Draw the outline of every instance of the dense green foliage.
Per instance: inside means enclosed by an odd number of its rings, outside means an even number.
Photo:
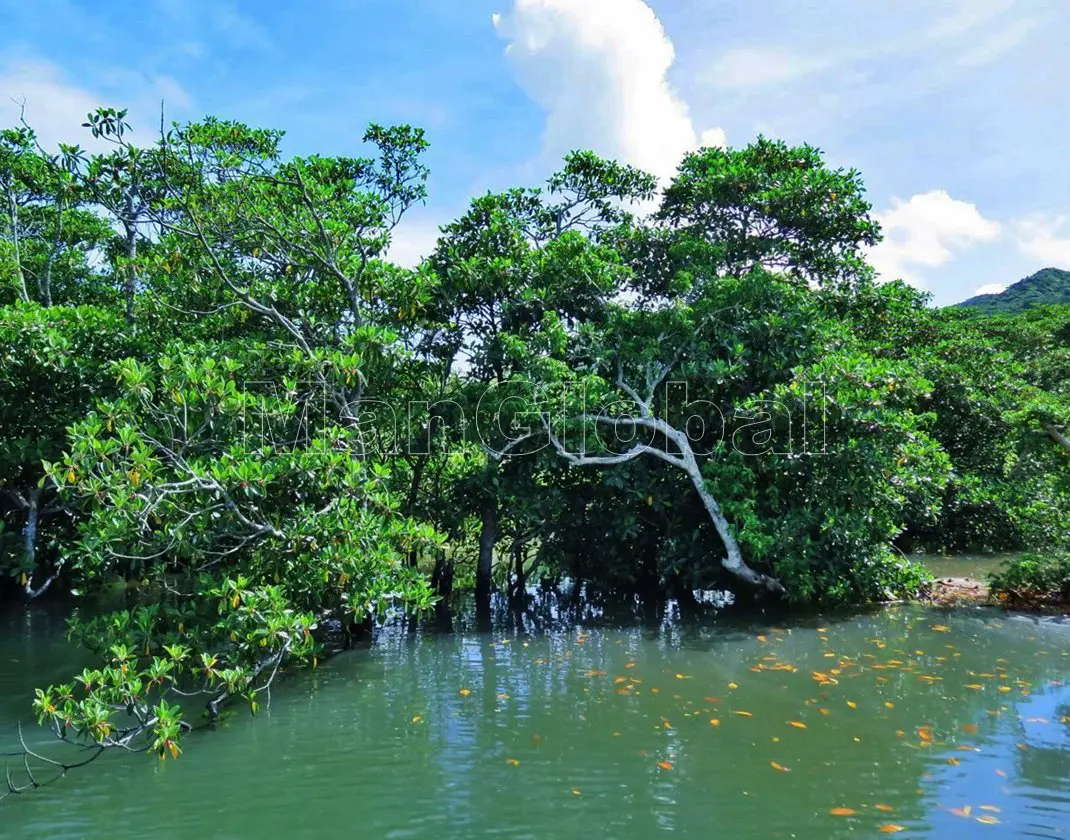
[[[99,658],[99,667],[37,696],[38,717],[71,741],[176,754],[192,697],[213,721],[224,701],[241,697],[253,706],[283,668],[316,662],[327,643],[395,612],[422,612],[449,597],[455,580],[473,583],[483,610],[496,583],[522,604],[529,580],[570,578],[611,593],[668,592],[681,599],[714,586],[806,603],[865,602],[917,594],[928,577],[899,547],[1058,546],[1067,542],[1065,408],[1070,316],[1057,306],[994,319],[928,308],[923,297],[900,283],[877,285],[862,256],[881,236],[857,172],[827,168],[818,149],[761,139],[743,149],[703,149],[688,155],[660,197],[651,176],[583,151],[571,154],[544,186],[483,195],[443,231],[432,256],[412,270],[383,258],[405,210],[424,199],[423,134],[409,127],[369,127],[363,157],[283,157],[279,133],[213,119],[173,128],[145,149],[132,145],[121,112],[104,109],[86,123],[113,151],[90,158],[73,146],[48,156],[25,128],[2,135],[0,181],[8,206],[0,225],[0,338],[0,483],[5,499],[0,571],[29,598],[53,586],[86,595],[125,584],[126,609],[72,625],[72,636]],[[657,196],[658,210],[646,218],[628,210]]]
[[[990,591],[1000,599],[1017,606],[1032,606],[1045,603],[1058,604],[1070,604],[1070,555],[1063,553],[1048,555],[1029,553],[1007,562],[1000,570],[989,577]]]
[[[58,485],[45,481],[44,462],[60,458],[67,445],[67,428],[83,419],[97,400],[114,392],[116,383],[109,367],[113,361],[139,355],[139,347],[119,315],[96,307],[55,305],[47,309],[35,303],[20,303],[0,308],[0,510],[8,530],[0,532],[0,573],[15,579],[26,594],[44,591],[63,568],[54,551],[57,537],[70,535],[73,510],[59,498]],[[54,549],[50,555],[37,556],[39,544]]]
[[[1050,267],[1041,270],[1007,287],[1003,292],[976,296],[961,302],[958,306],[971,308],[984,314],[1019,313],[1036,306],[1055,304],[1070,304],[1070,271]]]
[[[1070,474],[1066,468],[1070,451],[1061,430],[1070,410],[1067,361],[1070,348],[1070,307],[1038,307],[1022,314],[976,318],[955,307],[932,313],[891,338],[889,350],[907,359],[934,384],[926,403],[938,418],[933,434],[951,458],[955,472],[946,489],[941,515],[936,527],[915,527],[913,537],[931,549],[962,551],[981,549],[1001,550],[1063,546],[1070,540]]]

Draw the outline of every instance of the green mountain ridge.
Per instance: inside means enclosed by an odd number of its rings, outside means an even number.
[[[1001,293],[975,296],[955,305],[974,308],[985,314],[1008,313],[1017,313],[1038,305],[1070,303],[1070,271],[1049,267],[1040,270],[1008,287]]]

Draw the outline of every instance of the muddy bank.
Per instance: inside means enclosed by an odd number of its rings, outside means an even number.
[[[992,598],[988,586],[984,581],[968,577],[940,577],[934,581],[924,600],[934,604],[946,606],[999,605]]]
[[[936,579],[921,600],[934,605],[951,607],[990,606],[999,607],[1017,612],[1043,614],[1059,614],[1070,615],[1070,604],[1064,603],[1056,599],[1041,597],[1009,597],[1005,594],[993,595],[985,581],[969,577],[942,577]]]

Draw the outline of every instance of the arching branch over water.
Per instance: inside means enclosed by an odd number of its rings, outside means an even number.
[[[706,484],[686,432],[675,428],[663,420],[651,416],[611,418],[600,415],[584,415],[579,420],[604,424],[622,423],[655,431],[676,449],[676,455],[652,445],[637,444],[623,453],[601,456],[572,453],[547,424],[546,430],[554,449],[570,463],[579,466],[606,466],[624,463],[644,455],[655,457],[685,472],[695,489],[726,550],[726,555],[720,563],[730,573],[746,583],[779,594],[784,594],[784,587],[774,578],[756,571],[743,560],[742,553],[731,526]]]
[[[627,414],[612,417],[604,414],[581,414],[571,419],[573,423],[616,426],[620,424],[648,430],[664,442],[664,449],[656,445],[636,443],[624,452],[599,455],[571,451],[556,433],[547,415],[542,414],[542,428],[556,452],[569,463],[576,466],[612,466],[622,464],[646,455],[656,458],[682,471],[688,476],[721,540],[726,553],[720,562],[724,569],[741,581],[779,595],[786,594],[783,585],[775,578],[757,571],[746,563],[732,527],[706,483],[686,430],[678,429],[665,420],[655,416],[652,407],[656,391],[682,356],[683,351],[678,351],[671,362],[647,365],[645,396],[625,380],[622,364],[618,362],[615,385],[636,407],[639,416]],[[541,433],[537,432],[512,441],[500,451],[489,453],[496,458],[503,458],[526,440]]]

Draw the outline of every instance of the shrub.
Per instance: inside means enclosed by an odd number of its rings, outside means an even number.
[[[1057,603],[1062,604],[1070,603],[1070,553],[1047,556],[1029,553],[1003,564],[1000,570],[989,575],[989,583],[992,593],[1002,601],[1013,604]]]

